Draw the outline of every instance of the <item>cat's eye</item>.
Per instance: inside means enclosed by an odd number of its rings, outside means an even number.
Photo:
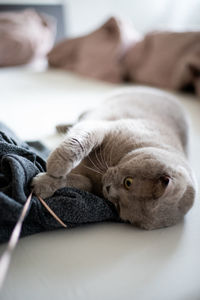
[[[133,182],[133,178],[131,177],[126,177],[124,180],[124,187],[128,190],[129,190]]]

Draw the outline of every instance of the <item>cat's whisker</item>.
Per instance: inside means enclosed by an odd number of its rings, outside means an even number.
[[[109,168],[108,164],[106,159],[105,158],[105,162],[107,169]]]
[[[99,152],[102,163],[103,165],[103,161],[102,152],[101,146],[100,144],[99,151]],[[105,166],[104,165],[104,167],[105,167]]]
[[[113,151],[113,147],[112,145],[109,153],[109,164],[111,167],[112,163],[112,157]]]
[[[101,159],[100,161],[96,152],[96,148],[94,152],[99,168],[100,169],[104,172],[105,171],[105,167],[102,162]],[[101,169],[102,168],[104,169]]]
[[[90,170],[99,174],[103,175],[104,174],[100,172],[95,169],[92,168],[85,165],[83,166]]]
[[[90,157],[89,155],[88,157],[89,161],[91,162],[95,169],[96,170],[98,170],[100,174],[104,175],[103,174],[101,169],[98,169],[100,168],[96,165],[95,164]]]
[[[109,167],[106,161],[106,156],[105,158],[106,153],[106,149],[108,146],[104,148],[103,155],[103,161],[105,165],[105,166],[108,170]]]
[[[100,147],[100,152],[101,158],[105,172],[108,168],[108,166],[106,162],[105,155],[104,154],[105,152],[104,151],[106,150],[104,149],[103,153],[102,150],[101,145]]]

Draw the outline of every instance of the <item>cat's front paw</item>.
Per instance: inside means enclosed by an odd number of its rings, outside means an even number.
[[[46,198],[52,196],[56,190],[60,188],[65,186],[65,183],[63,179],[59,179],[53,178],[46,173],[40,173],[34,177],[31,183],[31,187],[32,187],[34,193],[39,196],[43,198]]]

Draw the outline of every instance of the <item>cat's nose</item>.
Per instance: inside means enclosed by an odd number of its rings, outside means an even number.
[[[109,186],[106,186],[106,190],[108,194],[109,193],[111,185],[107,185]]]

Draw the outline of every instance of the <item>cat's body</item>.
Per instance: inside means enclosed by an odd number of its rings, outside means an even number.
[[[70,129],[64,141],[53,151],[47,162],[47,173],[38,175],[33,181],[34,192],[44,197],[50,196],[56,189],[66,186],[72,186],[90,191],[99,196],[103,196],[115,204],[122,219],[147,229],[157,228],[171,225],[179,221],[192,205],[195,197],[195,186],[192,172],[187,161],[188,127],[185,115],[179,103],[168,94],[155,89],[145,88],[133,88],[119,94],[115,95],[106,101],[99,107],[82,115],[78,123]]]

